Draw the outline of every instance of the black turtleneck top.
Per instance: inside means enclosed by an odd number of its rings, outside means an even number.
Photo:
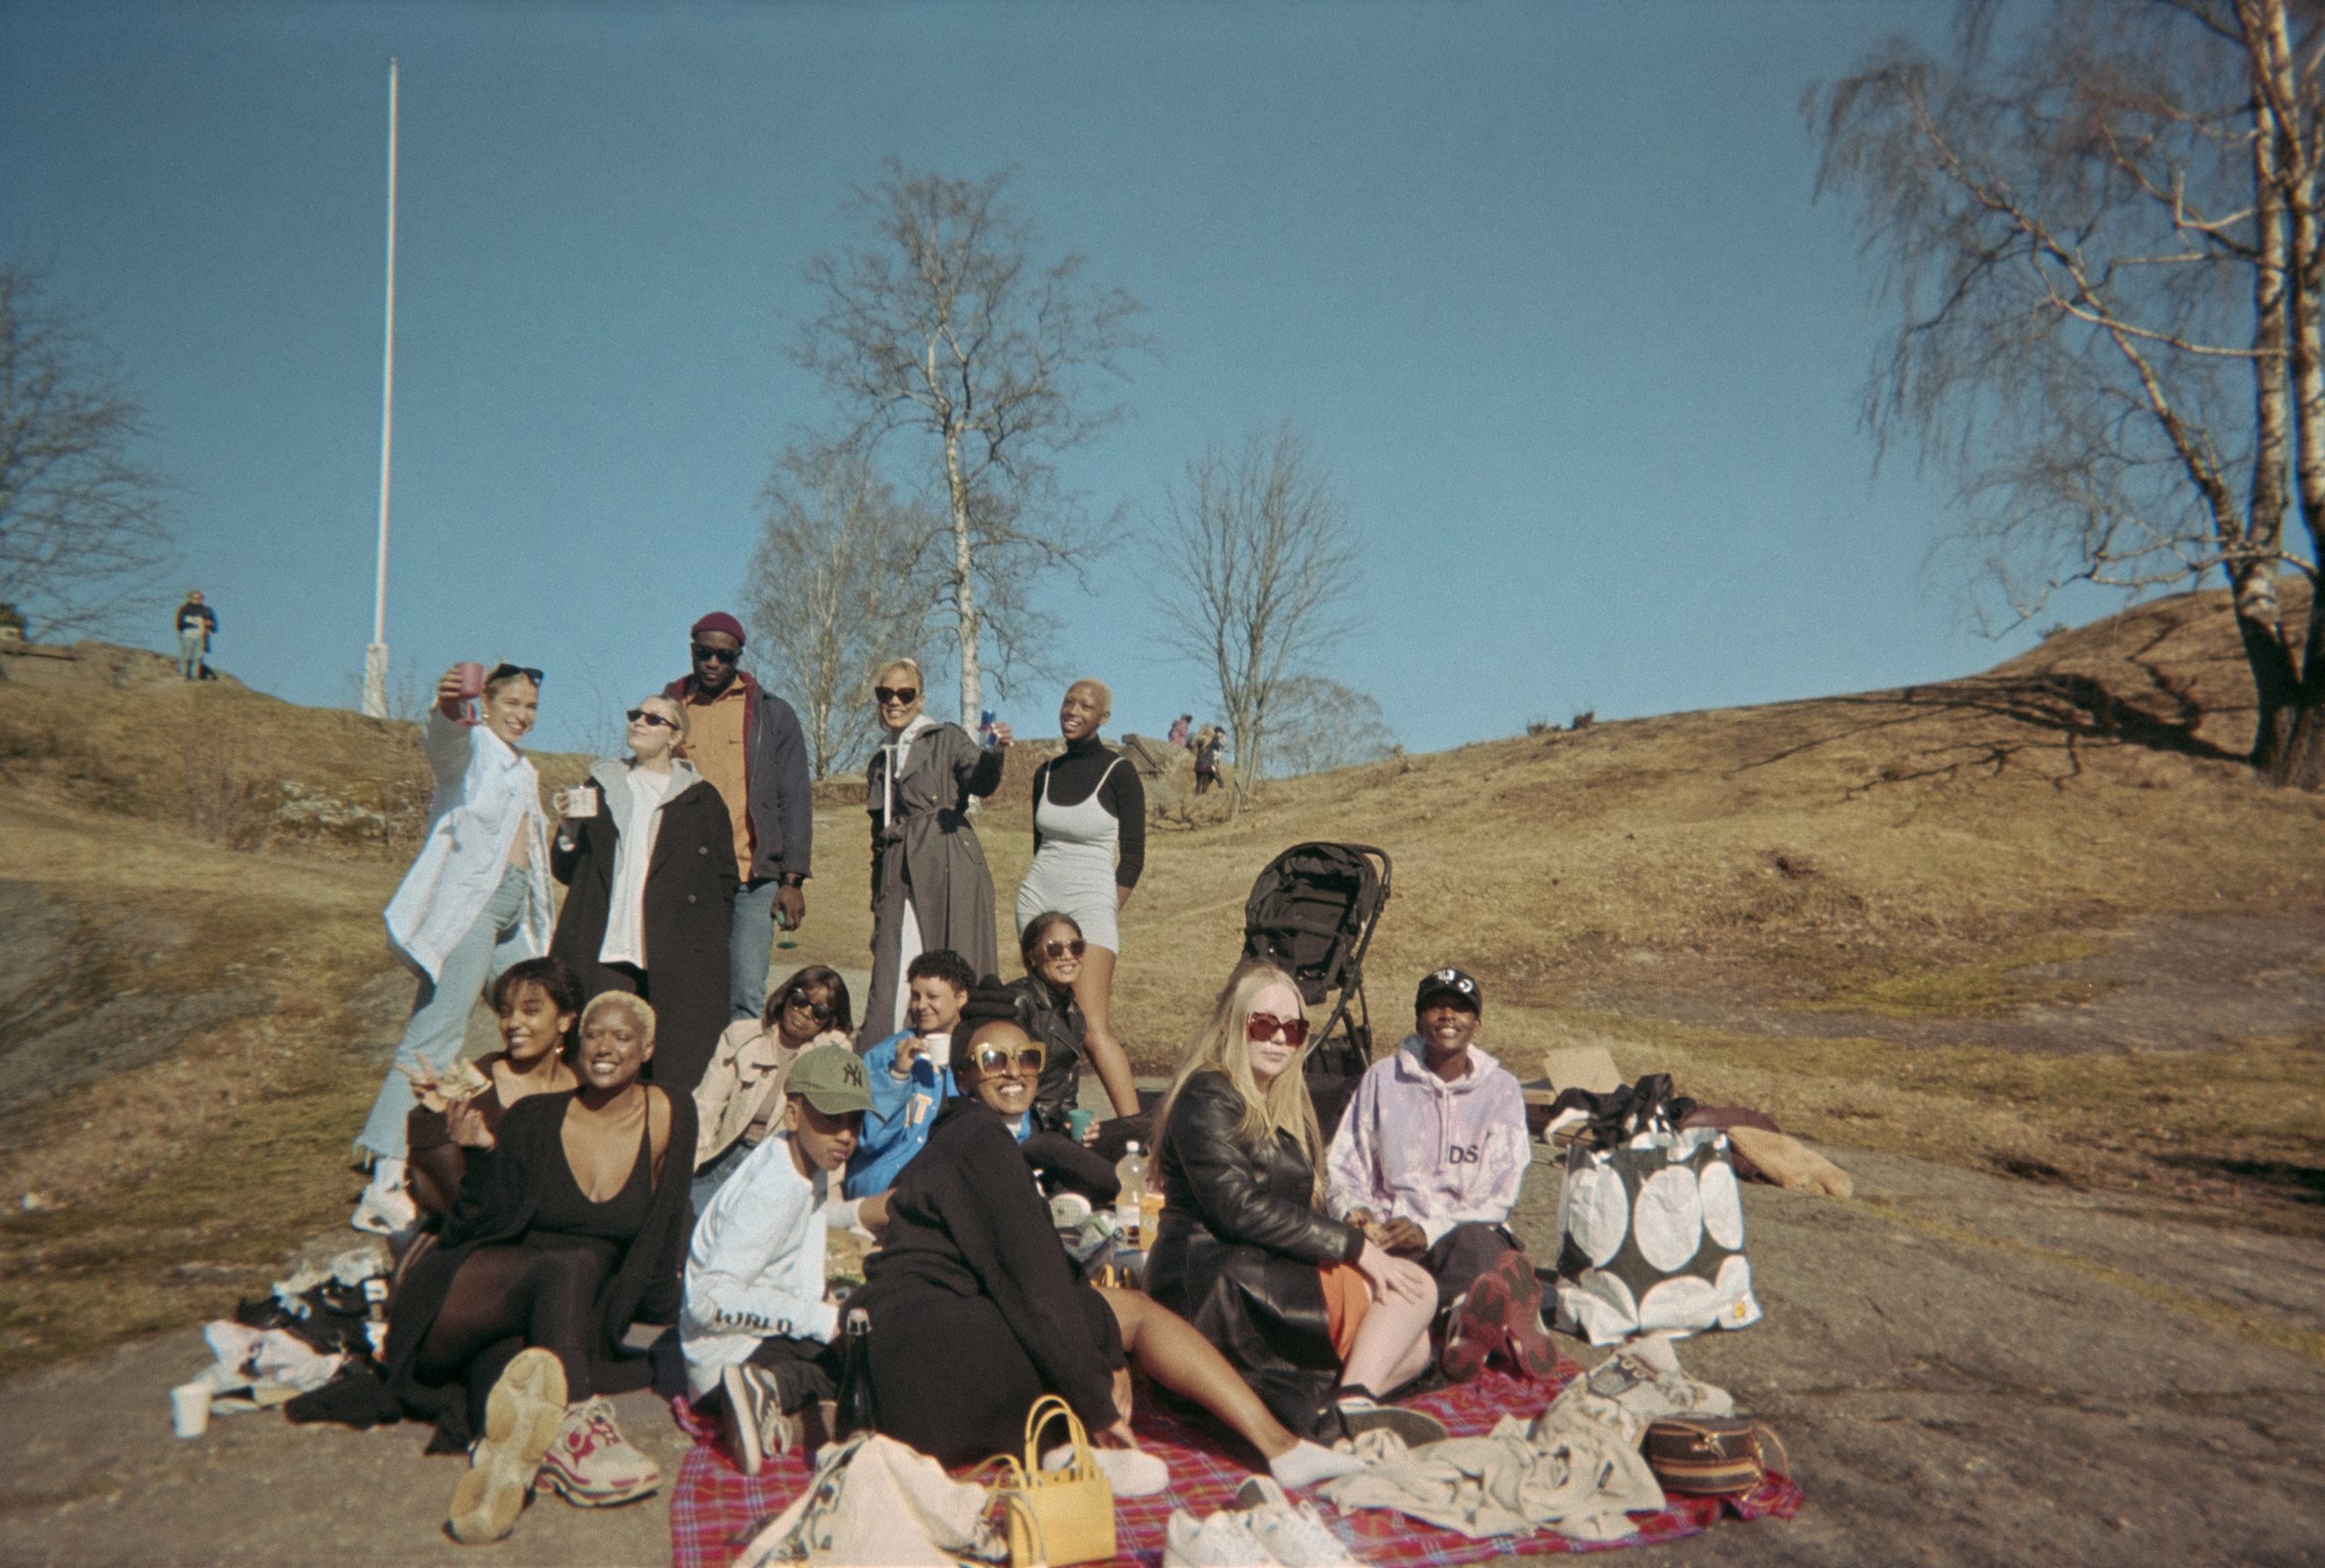
[[[1122,889],[1134,888],[1143,870],[1145,834],[1143,787],[1133,764],[1112,765],[1122,754],[1093,735],[1067,744],[1064,751],[1040,764],[1031,784],[1035,812],[1045,793],[1054,804],[1063,807],[1082,804],[1096,791],[1099,804],[1118,820],[1119,843],[1115,882]],[[1040,852],[1042,837],[1036,826],[1034,851]]]

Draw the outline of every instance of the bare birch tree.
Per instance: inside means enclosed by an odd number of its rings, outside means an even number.
[[[163,518],[164,482],[132,459],[131,449],[149,434],[144,413],[110,357],[85,325],[48,296],[44,278],[27,268],[0,266],[0,600],[23,614],[28,636],[51,637],[111,626],[140,608],[158,607],[156,571],[171,558],[171,541]]]
[[[914,456],[945,505],[950,543],[940,566],[947,594],[943,624],[958,646],[962,724],[974,728],[984,695],[984,646],[990,638],[1003,668],[1038,646],[1044,626],[1028,604],[1038,579],[1061,567],[1078,571],[1096,545],[1078,498],[1061,484],[1055,460],[1112,424],[1123,410],[1097,389],[1126,380],[1126,360],[1148,346],[1134,326],[1140,305],[1127,293],[1085,281],[1081,255],[1037,263],[1031,223],[1004,202],[1008,172],[970,182],[908,170],[890,158],[879,182],[855,192],[846,210],[871,232],[864,242],[815,257],[806,274],[822,306],[792,344],[793,359],[819,375],[850,426],[845,443],[875,451],[895,436],[916,439]]]
[[[1970,529],[2021,616],[2033,614],[2046,591],[2072,579],[2137,588],[2220,575],[2230,587],[2260,714],[2251,760],[2267,779],[2312,789],[2325,784],[2325,616],[2314,608],[2320,527],[2325,527],[2325,128],[2319,78],[2325,16],[2285,0],[2054,0],[2029,25],[2003,27],[1993,5],[1973,0],[1947,58],[1896,44],[1851,77],[1812,93],[1804,105],[1824,144],[1820,188],[1846,189],[1900,318],[1868,384],[1867,418],[1885,446],[1902,436],[1956,473]],[[2304,626],[2279,603],[2283,573],[2307,576],[2311,590]]]
[[[1357,590],[1360,548],[1326,467],[1289,419],[1271,429],[1254,429],[1232,448],[1217,442],[1189,463],[1182,485],[1172,487],[1156,543],[1168,599],[1158,637],[1169,649],[1212,670],[1231,735],[1235,764],[1230,813],[1240,811],[1269,764],[1268,744],[1291,685],[1313,673],[1310,666],[1346,634],[1345,614]]]
[[[930,613],[931,557],[945,528],[928,508],[898,503],[892,488],[876,475],[860,449],[794,446],[781,453],[762,492],[763,529],[750,565],[745,594],[753,649],[770,685],[792,701],[801,721],[815,778],[822,779],[867,756],[876,723],[869,691],[876,664],[916,647]]]

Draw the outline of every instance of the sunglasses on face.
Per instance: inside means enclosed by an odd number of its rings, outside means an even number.
[[[785,1006],[807,1012],[817,1024],[828,1024],[836,1017],[836,1008],[827,1003],[816,1001],[806,991],[795,991],[787,997]]]
[[[1010,1047],[984,1042],[975,1048],[975,1058],[979,1075],[999,1074],[1014,1068],[1020,1075],[1039,1075],[1045,1062],[1045,1047],[1038,1042],[1030,1042],[1024,1045]]]
[[[627,719],[633,724],[642,722],[650,726],[672,729],[677,727],[675,721],[658,712],[638,708],[627,710]]]
[[[496,666],[486,676],[486,685],[490,686],[506,678],[520,676],[528,679],[539,689],[543,680],[543,673],[540,669],[519,666],[504,662]]]
[[[1087,945],[1086,939],[1078,938],[1071,940],[1056,939],[1047,940],[1042,943],[1042,951],[1047,957],[1054,959],[1069,954],[1077,958],[1084,954]]]
[[[739,657],[739,649],[721,648],[698,643],[691,646],[691,654],[693,660],[698,663],[716,662],[733,665]]]
[[[895,704],[907,705],[918,699],[920,693],[917,687],[896,688],[877,685],[874,689],[874,695],[881,705]]]
[[[1311,1028],[1306,1019],[1301,1017],[1281,1018],[1263,1011],[1254,1011],[1248,1015],[1246,1029],[1247,1040],[1252,1043],[1267,1043],[1280,1033],[1293,1049],[1303,1047]]]

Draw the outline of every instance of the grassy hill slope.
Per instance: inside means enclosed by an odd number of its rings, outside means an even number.
[[[1698,1099],[1757,1104],[1806,1136],[2075,1184],[2126,1205],[2198,1203],[2242,1222],[2315,1230],[2325,1209],[2325,799],[2258,787],[2234,760],[2250,729],[2249,695],[2221,596],[2167,598],[2069,634],[1981,676],[1896,691],[1651,718],[1494,742],[1276,784],[1236,823],[1183,807],[1151,833],[1148,873],[1126,912],[1117,1013],[1143,1068],[1169,1063],[1236,956],[1250,881],[1276,851],[1311,837],[1376,843],[1395,858],[1394,891],[1369,964],[1383,1041],[1400,1033],[1415,975],[1455,961],[1487,986],[1486,1042],[1526,1073],[1548,1044],[1601,1040],[1628,1071],[1671,1069]],[[19,1282],[0,1308],[0,1368],[213,1314],[264,1275],[283,1245],[341,1218],[355,1191],[346,1152],[410,999],[377,923],[425,813],[426,778],[412,730],[223,686],[0,688],[0,1051],[20,1092],[0,1096],[0,1266]],[[842,790],[825,792],[808,925],[778,962],[866,963],[866,820]],[[1032,847],[1021,790],[981,823],[1005,916]],[[542,756],[552,786],[579,776],[579,758]]]

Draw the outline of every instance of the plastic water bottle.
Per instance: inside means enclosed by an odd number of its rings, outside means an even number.
[[[1142,1211],[1147,1186],[1148,1160],[1140,1144],[1133,1140],[1126,1144],[1124,1156],[1116,1163],[1115,1171],[1120,1186],[1115,1206],[1115,1220],[1126,1242],[1143,1247],[1152,1240],[1141,1231]]]

